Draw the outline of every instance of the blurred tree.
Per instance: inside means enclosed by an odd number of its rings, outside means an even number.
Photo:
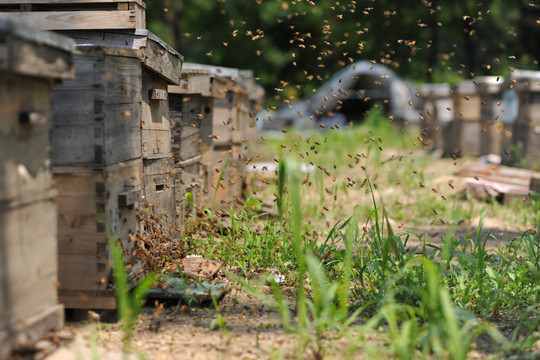
[[[149,28],[176,47],[188,61],[224,66],[253,69],[270,95],[281,97],[300,96],[309,93],[337,70],[355,60],[368,59],[385,64],[404,76],[415,81],[456,81],[460,78],[483,74],[505,74],[510,66],[535,68],[540,51],[537,45],[540,34],[538,22],[540,8],[531,6],[527,0],[403,0],[322,0],[316,1],[298,0],[147,0]]]

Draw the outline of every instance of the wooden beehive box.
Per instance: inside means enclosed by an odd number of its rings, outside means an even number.
[[[202,206],[201,199],[205,184],[207,183],[206,174],[201,168],[202,153],[208,151],[213,145],[213,116],[215,99],[223,99],[226,95],[226,80],[212,74],[209,70],[192,67],[184,66],[180,86],[169,86],[169,102],[173,131],[173,148],[176,171],[175,189],[176,194],[178,221],[183,225],[186,218],[196,216],[197,209]],[[186,198],[187,193],[192,194]]]
[[[481,117],[480,122],[481,126],[480,145],[480,155],[495,154],[500,154],[503,134],[503,125],[501,117],[502,113],[502,85],[504,80],[496,76],[485,76],[474,79],[478,84],[478,88],[481,98]]]
[[[464,80],[453,89],[453,96],[452,96],[454,112],[454,118],[448,129],[448,142],[445,153],[447,155],[470,156],[480,156],[480,147],[481,127],[480,123],[481,117],[481,96],[476,85],[473,80]]]
[[[512,140],[513,149],[509,149],[513,156],[512,163],[515,164],[524,165],[528,167],[534,167],[538,168],[540,163],[540,72],[532,71],[522,71],[514,75],[515,79],[513,86],[519,98],[518,109],[518,114],[514,126]]]
[[[420,92],[422,102],[421,119],[421,125],[423,141],[426,146],[431,150],[442,150],[444,153],[445,145],[445,138],[449,125],[453,118],[453,106],[450,94],[451,88],[449,84],[440,83],[442,84],[426,84],[421,87]]]
[[[51,30],[118,29],[146,29],[145,10],[146,6],[142,0],[53,0],[0,0],[0,19],[9,18],[35,26],[41,29]]]
[[[46,331],[63,327],[63,307],[57,303],[57,240],[55,192],[52,188],[52,180],[50,156],[51,103],[53,81],[73,76],[72,52],[74,44],[71,40],[60,36],[0,20],[0,115],[0,359],[6,359],[12,350],[30,345],[43,337]]]
[[[136,48],[79,45],[76,54],[76,79],[55,88],[55,117],[53,142],[55,173],[59,191],[60,285],[60,296],[67,308],[112,308],[116,306],[111,286],[111,270],[107,238],[113,234],[121,240],[130,265],[132,279],[135,283],[141,266],[135,245],[138,239],[167,242],[174,240],[175,220],[174,188],[172,178],[173,165],[167,85],[179,83],[182,57],[150,33],[137,30]]]

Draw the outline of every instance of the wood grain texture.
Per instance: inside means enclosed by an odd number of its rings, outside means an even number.
[[[178,53],[167,47],[160,41],[158,41],[155,36],[149,36],[146,46],[144,49],[144,57],[143,62],[151,71],[155,72],[167,80],[171,85],[178,85],[180,82],[181,71],[183,59]]]
[[[0,16],[0,71],[2,71],[52,79],[63,79],[73,77],[73,67],[71,55],[74,49],[74,41],[54,33],[42,32],[32,27],[29,27],[22,24],[7,21]]]
[[[57,328],[63,326],[63,317],[61,312],[49,318],[50,312],[58,310],[56,285],[57,277],[57,267],[56,212],[53,198],[49,198],[9,209],[0,209],[0,291],[2,295],[0,299],[0,341],[8,341],[7,345],[0,342],[0,347],[12,345],[16,347],[23,345],[28,345],[42,337],[46,331],[53,327]],[[45,326],[41,326],[38,321],[45,317]]]
[[[115,234],[127,250],[131,249],[130,237],[141,232],[142,226],[137,217],[138,204],[127,204],[120,206],[120,195],[129,192],[143,192],[143,174],[142,163],[140,159],[104,168],[85,169],[85,172],[73,173],[62,172],[60,168],[55,168],[55,180],[58,193],[58,205],[59,273],[60,289],[64,291],[106,291],[109,285],[109,279],[111,272],[107,239],[107,232]]]
[[[89,165],[95,164],[108,165],[141,157],[141,138],[140,129],[142,69],[136,51],[124,49],[121,56],[112,55],[108,52],[99,49],[88,49],[75,55],[76,78],[54,87],[53,98],[54,108],[53,141],[53,161],[55,166]]]
[[[174,185],[174,160],[171,158],[163,158],[159,159],[144,160],[144,194],[148,212],[151,218],[157,219],[157,223],[161,226],[165,234],[171,234],[171,240],[173,236],[172,232],[176,229],[176,211]]]
[[[0,72],[0,134],[0,202],[9,201],[30,201],[42,192],[51,187],[50,161],[51,157],[50,148],[50,121],[41,125],[21,124],[20,120],[22,115],[29,112],[38,112],[44,115],[47,120],[51,118],[51,84],[48,80],[7,73]]]
[[[145,3],[141,0],[0,0],[0,4],[42,4],[46,5],[51,4],[88,4],[111,3],[115,4],[124,3],[133,3],[137,4],[142,7],[146,7]]]
[[[8,19],[34,26],[43,30],[68,30],[79,29],[84,30],[97,29],[133,29],[145,27],[144,21],[141,17],[141,12],[134,10],[129,10],[125,11],[57,11],[35,12],[23,12],[19,13],[11,12],[0,12],[0,20],[4,20]]]

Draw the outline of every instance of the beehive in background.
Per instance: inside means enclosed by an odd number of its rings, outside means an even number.
[[[30,345],[43,337],[46,331],[61,328],[63,324],[63,306],[58,304],[57,289],[57,236],[55,194],[52,184],[50,137],[52,111],[51,104],[53,81],[73,76],[72,52],[74,45],[73,41],[59,35],[23,26],[0,19],[0,249],[0,359],[5,359],[11,350]]]
[[[231,206],[236,207],[242,204],[244,181],[244,169],[252,151],[257,146],[258,132],[254,117],[264,92],[256,83],[252,72],[238,69],[196,64],[186,64],[184,71],[193,68],[207,70],[217,76],[226,79],[226,96],[222,99],[214,99],[212,146],[202,153],[202,166],[207,169],[209,188],[203,190],[202,203],[204,207],[227,211]]]
[[[421,127],[424,144],[431,150],[445,150],[445,139],[450,123],[453,118],[453,105],[450,92],[451,88],[449,84],[440,83],[442,84],[426,84],[421,87],[420,92],[422,102],[421,117]]]
[[[514,71],[510,77],[510,81],[511,91],[515,91],[514,96],[514,101],[517,101],[517,109],[514,108],[514,113],[518,112],[512,127],[511,144],[506,144],[503,148],[503,160],[513,165],[517,165],[526,166],[532,168],[539,166],[540,156],[540,72],[534,71]]]
[[[480,155],[495,154],[500,154],[503,134],[502,109],[502,87],[504,79],[496,76],[484,76],[476,79],[478,86],[478,91],[481,97],[481,118]]]

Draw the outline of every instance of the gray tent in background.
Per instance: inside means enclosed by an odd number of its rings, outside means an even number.
[[[418,111],[415,104],[417,99],[415,95],[416,87],[400,78],[391,70],[381,65],[373,64],[369,61],[359,61],[348,66],[338,72],[314,94],[303,100],[285,106],[274,112],[262,112],[258,114],[258,121],[263,130],[278,130],[288,127],[298,127],[302,128],[313,127],[333,113],[341,113],[348,121],[360,121],[371,107],[378,103],[382,105],[388,115],[392,115],[397,121],[418,122]],[[410,102],[415,106],[410,106]]]

